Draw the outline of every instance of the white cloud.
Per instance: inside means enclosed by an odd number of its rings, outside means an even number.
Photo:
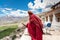
[[[43,11],[41,12],[47,12],[53,9],[49,8],[46,8],[41,10]]]
[[[12,8],[5,8],[5,10],[12,10]]]
[[[37,10],[35,9],[31,10],[28,11],[31,11],[35,14],[41,13]]]
[[[0,11],[7,15],[8,14],[10,13],[4,8],[0,8]]]
[[[46,4],[47,3],[42,2],[44,3],[41,3],[41,0],[35,0],[34,2],[34,6],[32,2],[30,2],[28,3],[28,7],[34,9],[45,8]]]
[[[29,8],[33,8],[33,3],[31,2],[29,2],[28,6]]]
[[[19,9],[15,10],[8,8],[0,8],[1,10],[0,11],[4,13],[4,15],[7,14],[5,15],[12,16],[21,16],[21,17],[29,15],[27,13],[27,11],[21,10]]]
[[[24,17],[22,16],[27,16],[27,11],[19,10],[15,10],[17,11],[11,11],[9,15],[9,16],[13,15],[11,16],[19,16]]]
[[[30,2],[28,3],[28,7],[34,9],[44,8],[48,5],[50,4],[54,5],[54,3],[56,3],[60,1],[60,0],[43,0],[43,3],[41,3],[41,0],[35,0],[34,2],[34,6],[32,2]]]
[[[28,3],[28,7],[33,10],[37,9],[41,9],[40,8],[44,10],[46,11],[51,9],[47,8],[46,7],[46,6],[53,5],[60,1],[60,0],[43,0],[43,3],[41,3],[41,0],[34,0],[34,6],[32,2],[30,2]],[[45,9],[46,9],[47,10],[45,10]]]
[[[35,0],[34,3],[35,3],[34,8],[38,8],[37,9],[41,8],[45,8],[46,4],[47,3],[42,2],[44,3],[41,3],[41,0]]]
[[[15,11],[11,11],[9,15],[18,16],[20,16],[19,10]]]

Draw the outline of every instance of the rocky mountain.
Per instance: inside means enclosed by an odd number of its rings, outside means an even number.
[[[20,17],[12,16],[2,16],[4,17],[0,17],[0,26],[2,24],[6,24],[15,23],[19,23],[24,20],[25,21],[26,21],[28,17],[22,17],[18,16]]]

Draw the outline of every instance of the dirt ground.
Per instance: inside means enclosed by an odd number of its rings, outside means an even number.
[[[43,35],[43,40],[60,40],[60,32],[58,31],[50,31],[50,34],[52,35],[46,34]],[[31,38],[28,34],[27,29],[27,27],[24,32],[24,33],[21,38],[17,38],[14,40],[31,40]]]

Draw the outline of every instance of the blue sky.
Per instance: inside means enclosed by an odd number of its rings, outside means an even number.
[[[0,0],[0,10],[1,8],[0,12],[0,16],[4,16],[9,14],[10,16],[12,10],[12,13],[14,11],[21,10],[25,11],[29,10],[28,5],[29,2],[33,2],[35,0]],[[12,9],[8,11],[7,12],[8,9]],[[15,15],[18,14],[19,15],[17,12]],[[21,15],[25,15],[23,14],[21,13]],[[4,9],[8,8],[7,9],[7,10]],[[6,13],[9,12],[8,14]],[[4,10],[6,11],[3,11]]]
[[[35,0],[0,0],[0,7],[5,8],[11,8],[16,9],[27,10],[29,9],[28,6],[27,6],[30,1],[33,2]]]
[[[60,1],[60,0],[0,0],[0,17],[3,16],[7,16],[5,15],[12,16],[10,15],[15,16],[27,16],[28,15],[27,12],[29,10],[36,14],[38,13],[50,11],[52,9],[50,8],[53,4],[54,6],[54,3],[56,3]]]

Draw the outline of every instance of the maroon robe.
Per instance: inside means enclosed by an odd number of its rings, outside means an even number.
[[[32,40],[42,40],[42,36],[43,32],[42,30],[43,26],[41,20],[42,19],[40,19],[36,16],[33,14],[30,16],[29,17],[29,23],[27,23],[27,26],[30,37],[31,35]]]

